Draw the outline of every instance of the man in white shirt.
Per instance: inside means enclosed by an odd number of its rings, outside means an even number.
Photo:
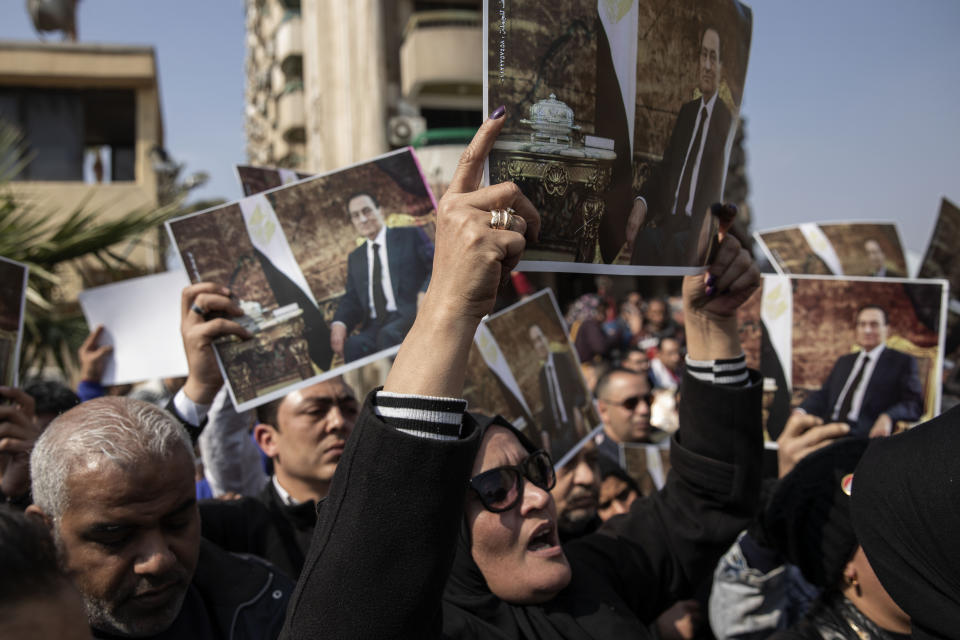
[[[851,428],[851,435],[864,437],[868,435],[889,435],[896,421],[911,421],[919,419],[923,412],[922,388],[915,359],[909,355],[885,346],[889,328],[886,311],[878,305],[865,305],[858,310],[856,317],[855,337],[861,351],[840,356],[822,387],[808,396],[800,406],[799,410],[819,417],[826,422],[847,422]]]
[[[677,389],[681,380],[683,371],[683,356],[680,343],[675,337],[662,337],[658,349],[658,355],[650,363],[650,374],[655,388]]]
[[[399,227],[389,228],[385,225],[382,209],[375,197],[368,192],[358,192],[347,199],[347,209],[355,229],[366,241],[349,254],[346,290],[338,305],[331,328],[331,348],[348,363],[400,343],[416,317],[418,295],[426,290],[432,265],[433,245],[423,230],[417,227]]]

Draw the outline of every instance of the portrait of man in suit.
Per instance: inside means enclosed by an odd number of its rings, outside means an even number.
[[[707,27],[701,34],[698,67],[698,81],[701,97],[686,103],[681,107],[660,163],[645,182],[635,200],[627,222],[626,234],[628,246],[632,244],[631,264],[693,265],[699,258],[699,238],[711,225],[707,212],[711,204],[721,199],[726,169],[726,146],[733,120],[729,109],[718,95],[723,71],[720,34],[715,27]]]
[[[847,422],[851,428],[851,435],[863,437],[890,434],[896,421],[911,421],[919,419],[923,412],[923,398],[916,360],[912,356],[885,346],[889,330],[887,314],[884,308],[870,304],[860,308],[856,314],[855,337],[861,351],[844,355],[837,360],[823,385],[804,400],[798,410],[818,416],[826,422]]]
[[[556,352],[551,349],[549,341],[540,326],[531,324],[528,331],[530,340],[541,363],[538,378],[540,397],[544,406],[538,416],[538,422],[545,440],[542,444],[547,451],[567,451],[587,433],[581,433],[583,426],[581,408],[586,399],[582,379],[577,365],[568,352]]]
[[[426,291],[432,266],[433,244],[422,230],[416,227],[387,228],[381,206],[371,193],[359,192],[347,198],[347,211],[357,233],[366,240],[349,254],[346,290],[338,306],[330,331],[330,343],[332,350],[350,362],[400,343],[412,325],[416,314],[419,294]]]

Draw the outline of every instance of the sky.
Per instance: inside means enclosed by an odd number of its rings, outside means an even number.
[[[157,59],[165,148],[176,161],[185,164],[184,175],[204,170],[211,175],[207,186],[193,192],[196,198],[220,197],[233,200],[243,196],[232,167],[246,161],[244,124],[245,36],[243,3],[239,0],[160,0],[81,0],[78,5],[78,41],[86,43],[110,43],[153,46]],[[0,0],[0,40],[36,40],[37,36],[26,8],[26,0]],[[61,40],[59,33],[46,33],[43,38],[56,42]]]
[[[955,0],[924,0],[908,3],[897,0],[758,0],[749,3],[754,15],[753,38],[741,115],[746,119],[746,146],[755,230],[805,222],[851,220],[897,222],[905,248],[919,255],[925,250],[943,195],[960,204],[960,3]],[[212,180],[195,197],[241,197],[232,166],[244,162],[244,19],[242,2],[182,0],[83,0],[79,3],[78,26],[80,41],[152,45],[157,51],[166,148],[177,161],[186,163],[186,172],[209,171]],[[0,0],[0,39],[36,39],[23,0]]]

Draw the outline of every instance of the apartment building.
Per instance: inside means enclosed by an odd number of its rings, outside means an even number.
[[[330,171],[412,143],[416,147],[429,179],[439,184],[449,179],[443,168],[452,166],[482,118],[482,84],[481,1],[352,0],[346,3],[323,0],[247,0],[246,120],[248,161],[252,164],[293,168],[313,172]]]

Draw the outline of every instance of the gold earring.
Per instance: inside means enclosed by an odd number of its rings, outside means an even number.
[[[854,589],[858,597],[862,595],[859,583],[856,577],[852,575],[849,579],[850,584]]]

